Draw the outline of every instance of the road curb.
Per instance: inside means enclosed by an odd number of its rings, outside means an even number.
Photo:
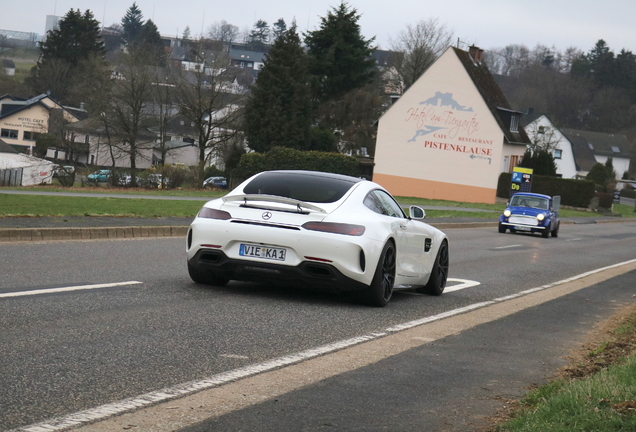
[[[73,240],[95,240],[118,239],[143,238],[172,237],[183,237],[187,234],[188,226],[127,226],[122,227],[92,227],[64,228],[14,228],[0,229],[0,243],[25,242],[64,241]]]

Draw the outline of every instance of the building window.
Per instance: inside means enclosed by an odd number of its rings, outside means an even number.
[[[555,149],[554,152],[554,158],[557,159],[562,159],[562,150],[558,149]]]
[[[88,134],[84,136],[86,137],[85,138],[84,142],[87,144],[89,144],[89,138],[90,138]]]
[[[538,133],[540,134],[544,134],[545,132],[545,127],[543,126],[539,126],[538,129]]]
[[[514,132],[518,132],[518,129],[519,117],[514,115],[512,117],[511,115],[511,120],[510,131]]]
[[[6,129],[1,129],[0,132],[0,137],[9,138],[13,138],[17,139],[18,137],[18,130]]]
[[[594,147],[592,143],[588,143],[590,149],[593,150],[594,150]]]
[[[618,153],[620,153],[620,148],[616,146],[611,146],[613,152]]]
[[[36,132],[28,131],[24,131],[23,138],[24,140],[35,141],[40,135],[40,133]]]

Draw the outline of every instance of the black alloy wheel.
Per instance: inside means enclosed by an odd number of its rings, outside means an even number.
[[[440,246],[428,283],[423,287],[416,290],[419,292],[437,296],[442,294],[445,288],[447,282],[449,269],[449,250],[448,243],[445,239]]]
[[[396,263],[396,251],[393,242],[389,241],[384,247],[380,257],[372,283],[366,291],[366,299],[369,304],[374,306],[383,307],[388,303],[392,295],[395,281]]]

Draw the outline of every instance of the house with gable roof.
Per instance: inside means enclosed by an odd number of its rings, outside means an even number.
[[[547,115],[534,112],[530,110],[521,119],[527,134],[532,141],[545,144],[551,149],[557,168],[557,174],[563,178],[584,178],[596,163],[605,164],[610,156],[617,176],[617,180],[622,178],[624,173],[630,171],[630,160],[632,156],[629,152],[629,144],[626,135],[576,130],[564,128],[560,129],[555,126]]]
[[[483,50],[473,46],[468,52],[451,47],[401,96],[379,120],[375,153],[375,164],[373,180],[384,186],[394,195],[472,202],[495,203],[499,173],[512,171],[522,157],[530,140],[519,123],[522,112],[513,110],[482,60]]]
[[[67,107],[59,104],[47,94],[42,94],[30,99],[23,99],[5,95],[0,97],[0,139],[18,151],[31,154],[37,138],[39,134],[49,132],[51,116],[53,112],[59,112],[64,120],[70,123],[78,121],[88,113],[82,108]]]
[[[624,173],[630,171],[630,161],[632,156],[629,152],[629,143],[627,137],[621,134],[614,134],[568,129],[562,129],[562,133],[571,143],[577,167],[577,176],[582,177],[586,176],[592,167],[597,163],[605,164],[610,157],[612,158],[612,165],[616,174],[617,181],[622,178]]]
[[[540,145],[545,148],[549,148],[554,158],[557,169],[557,176],[572,179],[577,178],[578,170],[578,165],[573,151],[574,147],[559,128],[555,126],[547,115],[535,112],[530,108],[527,113],[522,117],[522,123],[526,133],[532,142]],[[582,155],[584,158],[588,155]],[[592,161],[594,157],[592,153]]]

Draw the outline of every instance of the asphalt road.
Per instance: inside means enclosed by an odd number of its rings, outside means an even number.
[[[35,295],[0,297],[0,350],[4,356],[0,374],[0,430],[22,427],[156,391],[206,379],[353,338],[369,336],[371,341],[391,339],[380,334],[391,327],[487,302],[636,258],[636,222],[564,226],[558,239],[498,233],[492,228],[447,230],[451,243],[451,278],[476,281],[481,284],[435,297],[398,292],[387,308],[377,309],[359,305],[347,297],[242,283],[213,288],[193,284],[187,276],[183,239],[172,239],[10,244],[0,247],[0,294],[24,292]],[[422,425],[436,425],[428,430],[465,430],[466,424],[478,423],[498,405],[486,396],[522,394],[524,386],[544,380],[552,369],[563,362],[557,349],[570,347],[593,322],[609,314],[617,304],[632,301],[634,272],[546,305],[440,339],[398,354],[389,354],[378,361],[272,397],[263,397],[198,426],[175,422],[167,429],[220,430],[271,430],[423,430]],[[118,282],[126,284],[65,292],[34,294],[33,290]],[[483,386],[493,389],[491,393],[478,390]],[[223,405],[223,401],[207,401],[211,404]]]

